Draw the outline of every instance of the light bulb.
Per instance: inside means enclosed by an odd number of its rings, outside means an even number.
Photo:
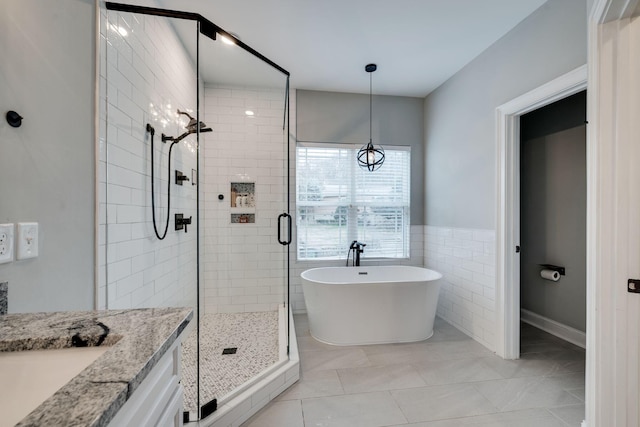
[[[367,162],[368,164],[372,164],[375,163],[375,151],[373,150],[367,150]]]

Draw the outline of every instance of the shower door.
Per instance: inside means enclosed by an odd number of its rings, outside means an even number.
[[[99,193],[100,197],[100,232],[99,237],[100,267],[98,303],[100,309],[120,309],[177,306],[198,309],[198,189],[197,185],[198,133],[191,122],[198,113],[198,84],[197,59],[198,21],[151,13],[143,8],[107,3],[100,10],[100,137],[99,141],[100,169]],[[197,400],[197,321],[192,321],[183,335],[182,383],[187,397]]]
[[[200,355],[199,398],[202,418],[243,391],[287,358],[288,336],[288,247],[291,231],[288,203],[289,197],[288,76],[286,72],[229,34],[220,30],[215,40],[202,35],[199,39],[199,118],[214,130],[200,136],[199,176],[200,224],[200,301],[199,331]]]
[[[106,2],[100,12],[100,216],[100,309],[170,306],[192,306],[197,314],[183,340],[182,383],[184,387],[185,422],[205,418],[288,360],[289,248],[291,229],[289,210],[289,122],[288,73],[208,20],[195,13],[149,8]]]

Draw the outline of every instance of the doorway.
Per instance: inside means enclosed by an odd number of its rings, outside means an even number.
[[[587,66],[584,65],[537,88],[501,106],[496,109],[497,151],[496,208],[496,307],[497,311],[496,326],[496,354],[506,359],[520,359],[521,324],[520,301],[520,269],[521,265],[520,252],[520,209],[521,147],[520,134],[521,116],[586,90],[587,86]]]
[[[582,66],[497,108],[497,163],[498,167],[496,204],[497,208],[496,241],[496,264],[497,268],[496,297],[497,316],[496,353],[506,359],[518,359],[520,354],[520,228],[520,119],[523,115],[585,90],[587,85],[587,66]]]
[[[586,340],[586,90],[520,116],[520,307],[521,321],[584,349]]]

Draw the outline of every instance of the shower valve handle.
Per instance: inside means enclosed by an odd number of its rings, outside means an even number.
[[[192,217],[186,218],[181,214],[175,214],[175,229],[176,231],[184,229],[185,233],[189,230],[187,230],[187,225],[190,225],[192,222]]]

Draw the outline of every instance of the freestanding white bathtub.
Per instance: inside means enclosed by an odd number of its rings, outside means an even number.
[[[325,343],[336,345],[356,345],[421,341],[432,336],[440,284],[441,273],[420,267],[404,266],[372,266],[370,267],[335,267],[317,268],[304,271],[301,276],[311,335],[316,339]]]

